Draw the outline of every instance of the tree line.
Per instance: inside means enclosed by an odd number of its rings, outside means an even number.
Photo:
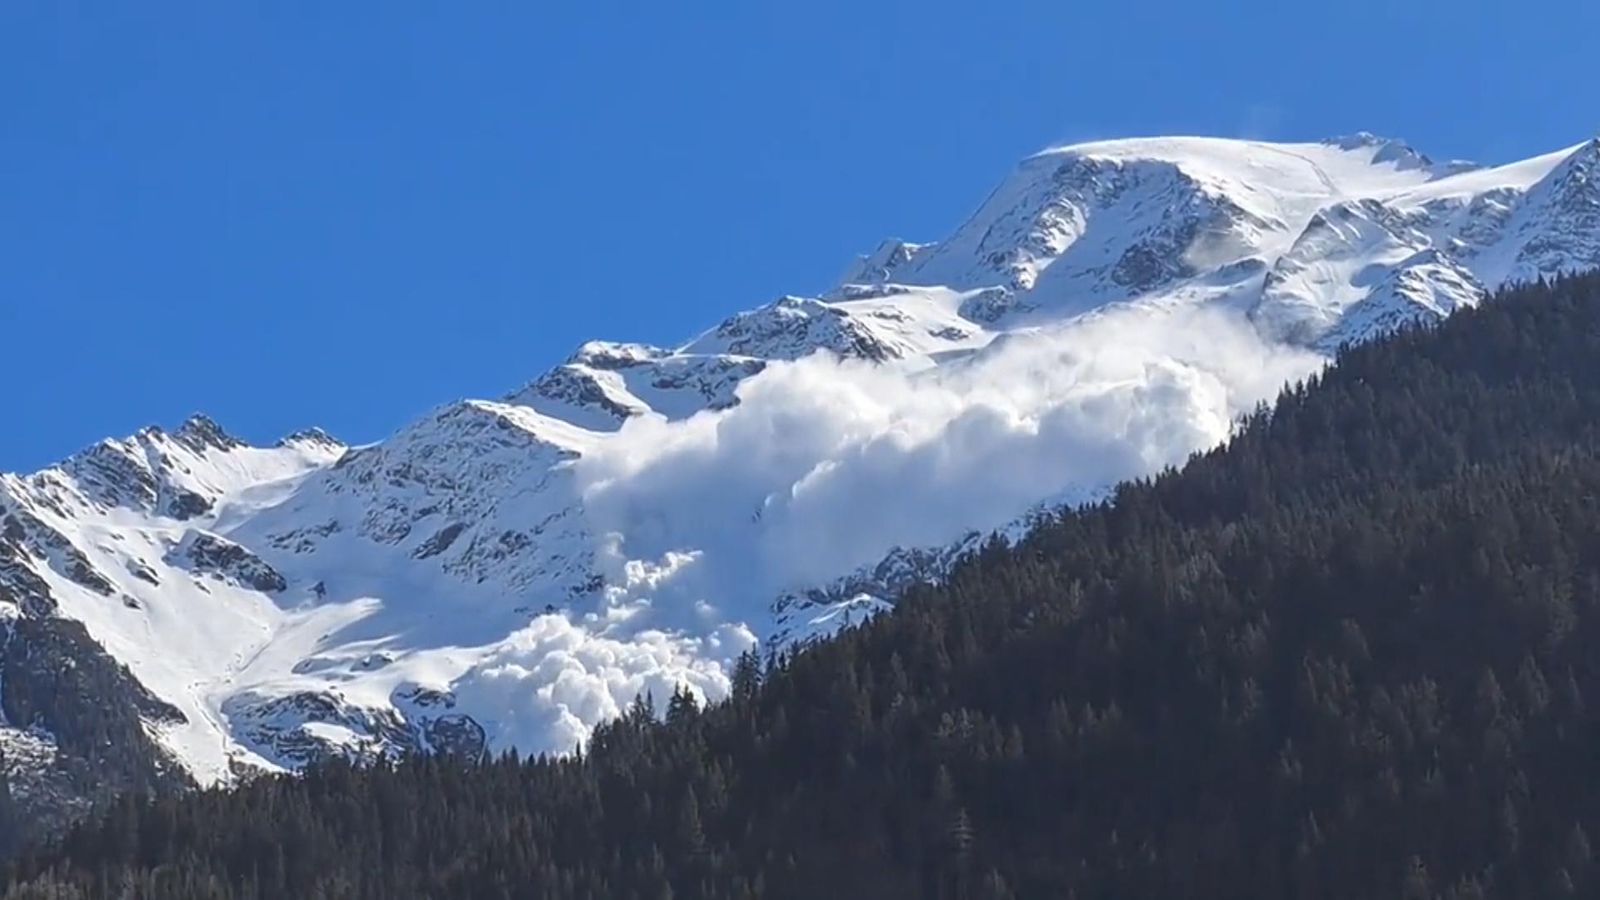
[[[1059,513],[1013,546],[995,539],[960,564],[943,584],[911,589],[890,612],[810,648],[769,662],[741,659],[728,700],[704,708],[687,692],[669,698],[662,717],[643,699],[574,757],[418,758],[362,768],[338,762],[229,789],[127,795],[54,842],[22,851],[9,868],[6,898],[817,898],[1261,898],[1451,900],[1593,896],[1600,892],[1592,835],[1600,828],[1600,275],[1515,288],[1444,323],[1342,351],[1337,364],[1248,416],[1228,444],[1168,473],[1120,487],[1106,503]]]

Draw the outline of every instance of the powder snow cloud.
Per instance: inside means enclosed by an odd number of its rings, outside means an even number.
[[[996,529],[1045,497],[1085,497],[1120,480],[1148,473],[1225,440],[1236,417],[1323,362],[1316,354],[1269,344],[1237,316],[1218,310],[1123,308],[1048,331],[1008,334],[964,361],[916,371],[817,354],[795,362],[776,364],[741,385],[739,406],[678,421],[642,416],[577,463],[587,514],[616,565],[691,552],[696,556],[644,590],[663,609],[754,620],[777,594],[876,561],[895,546],[933,546],[956,539],[968,528]],[[695,613],[666,624],[694,627]]]
[[[501,643],[451,685],[466,707],[496,711],[488,725],[498,745],[561,751],[577,745],[636,696],[649,692],[660,702],[679,684],[713,699],[726,693],[732,659],[755,646],[770,604],[780,593],[878,561],[895,546],[937,546],[959,538],[967,529],[997,529],[1046,498],[1087,499],[1120,480],[1147,474],[1225,440],[1238,416],[1323,364],[1322,356],[1267,343],[1238,315],[1218,310],[1127,307],[1045,331],[1007,335],[966,359],[916,371],[821,355],[772,365],[740,386],[738,406],[672,422],[657,416],[637,417],[574,464],[585,511],[610,588],[593,608],[542,616]]]

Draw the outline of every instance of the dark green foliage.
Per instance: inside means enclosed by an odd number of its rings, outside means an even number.
[[[1249,418],[1230,445],[1150,481],[1120,488],[1113,503],[1060,516],[1014,548],[992,544],[957,569],[944,587],[915,589],[889,614],[763,671],[746,659],[731,701],[704,709],[680,693],[660,723],[642,705],[598,733],[583,758],[459,762],[436,758],[364,770],[331,764],[297,779],[265,779],[235,790],[123,803],[53,847],[20,860],[12,897],[957,898],[1534,898],[1600,895],[1592,838],[1600,816],[1600,302],[1600,277],[1515,290],[1479,311],[1346,353],[1337,367]]]
[[[185,780],[167,770],[140,721],[182,721],[182,713],[149,693],[90,637],[82,624],[66,619],[19,617],[6,626],[0,645],[0,705],[8,722],[44,727],[51,733],[69,763],[81,769],[80,781],[115,785],[132,790],[149,790]]]
[[[80,622],[46,616],[22,615],[0,627],[0,711],[11,726],[42,728],[53,737],[57,752],[50,777],[28,785],[13,798],[13,784],[0,784],[0,846],[9,846],[10,841],[60,831],[74,811],[108,801],[125,792],[167,791],[191,785],[189,777],[175,767],[147,733],[144,723],[182,721],[180,711],[155,697],[93,640]]]

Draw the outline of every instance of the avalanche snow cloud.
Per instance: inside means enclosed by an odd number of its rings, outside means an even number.
[[[842,573],[877,561],[894,548],[948,543],[968,531],[997,529],[1047,497],[1085,497],[1120,480],[1149,473],[1224,440],[1235,418],[1324,361],[1315,352],[1265,341],[1241,316],[1208,309],[1155,310],[1129,308],[1045,332],[1018,334],[946,365],[914,371],[822,354],[772,366],[740,385],[738,406],[677,421],[640,416],[577,464],[585,507],[596,532],[615,537],[608,550],[619,563],[678,555],[682,562],[633,593],[663,610],[651,620],[673,627],[697,627],[700,614],[758,622],[772,597],[815,580],[818,572]]]
[[[712,698],[725,694],[731,657],[754,646],[772,599],[789,590],[875,562],[897,547],[931,546],[1004,526],[1044,498],[1085,499],[1119,480],[1150,473],[1224,440],[1237,417],[1325,361],[1312,351],[1268,343],[1239,315],[1208,309],[1157,310],[1126,308],[1043,332],[996,342],[956,364],[913,370],[818,354],[773,365],[739,385],[737,406],[675,420],[638,416],[577,461],[579,491],[602,568],[613,586],[586,615],[550,612],[514,634],[453,686],[465,706],[501,711],[493,722],[500,740],[531,749],[568,749],[643,692],[663,699],[679,684]]]
[[[72,618],[173,712],[145,726],[176,761],[207,783],[338,754],[360,757],[417,750],[569,751],[643,692],[662,700],[679,686],[720,697],[739,653],[807,640],[881,608],[911,579],[937,577],[982,532],[1016,533],[1040,507],[1094,498],[1121,479],[1150,473],[1224,440],[1237,417],[1323,364],[1337,346],[1470,307],[1500,284],[1600,265],[1600,141],[1497,168],[1435,162],[1403,144],[1367,135],[1297,145],[1180,137],[1056,147],[1024,160],[945,242],[886,242],[821,297],[788,297],[733,316],[677,348],[596,341],[505,398],[448,403],[375,444],[351,448],[313,430],[264,448],[248,447],[200,416],[170,434],[154,428],[99,444],[32,476],[0,476],[0,616]],[[0,723],[0,741],[20,736],[29,723]]]

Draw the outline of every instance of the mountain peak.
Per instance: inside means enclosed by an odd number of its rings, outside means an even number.
[[[1567,164],[1591,165],[1600,160],[1600,136],[1596,136],[1576,146],[1573,151],[1568,157]]]
[[[295,431],[279,439],[274,446],[284,448],[300,445],[319,448],[334,449],[345,448],[345,444],[322,429],[314,426]]]
[[[1082,497],[1221,440],[1235,414],[1318,365],[1333,347],[1471,305],[1514,275],[1600,265],[1600,139],[1508,167],[1454,174],[1399,141],[1364,133],[1317,142],[1285,143],[1201,137],[1136,138],[1052,148],[1017,165],[958,228],[935,243],[885,240],[824,297],[789,296],[727,317],[679,346],[591,341],[502,401],[450,403],[355,451],[315,428],[249,448],[207,416],[103,444],[39,478],[0,481],[40,523],[24,564],[38,567],[51,599],[191,723],[158,736],[202,781],[224,778],[239,765],[299,765],[285,747],[354,755],[401,750],[433,713],[406,698],[428,696],[479,722],[494,749],[567,750],[639,693],[693,681],[715,695],[727,661],[760,638],[786,634],[780,596],[800,597],[786,615],[826,631],[842,623],[807,591],[864,567],[877,574],[831,599],[854,611],[863,592],[888,603],[895,584],[940,576],[950,543],[1061,497]],[[822,352],[850,363],[798,362]]]
[[[207,448],[229,450],[245,446],[245,442],[228,433],[214,420],[202,413],[197,412],[188,417],[174,434],[175,438],[192,449],[203,452]]]
[[[1350,134],[1322,139],[1321,143],[1347,150],[1362,148],[1375,148],[1379,149],[1394,148],[1402,148],[1408,151],[1414,152],[1406,142],[1400,139],[1381,136],[1365,130]]]
[[[659,359],[671,352],[648,344],[597,340],[583,342],[566,362],[586,365],[598,369],[606,370],[627,367]]]
[[[912,243],[898,238],[887,238],[870,254],[858,257],[840,280],[839,284],[871,284],[893,281],[895,270],[930,245]]]
[[[1362,131],[1355,134],[1326,139],[1320,143],[1346,151],[1371,151],[1371,163],[1391,165],[1398,170],[1425,169],[1435,169],[1436,165],[1430,157],[1416,150],[1403,140],[1379,136],[1370,132]],[[1471,163],[1451,162],[1444,167],[1445,172],[1453,172],[1472,167]]]

